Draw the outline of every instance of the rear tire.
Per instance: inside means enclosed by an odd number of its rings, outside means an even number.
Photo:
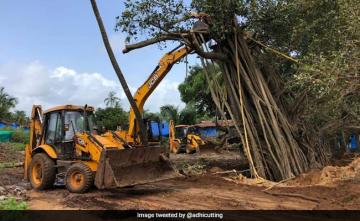
[[[76,163],[72,165],[71,165],[67,171],[66,173],[65,180],[66,188],[70,191],[68,192],[77,193],[83,193],[87,192],[91,188],[94,183],[94,177],[93,173],[89,167],[84,164],[80,163]]]
[[[39,153],[35,154],[30,164],[29,169],[29,177],[30,183],[33,188],[37,190],[43,190],[52,187],[55,181],[56,176],[56,172],[55,163],[47,154],[43,153]]]

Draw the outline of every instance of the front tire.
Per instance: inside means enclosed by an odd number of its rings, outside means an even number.
[[[76,163],[72,165],[71,165],[68,170],[65,177],[65,181],[66,187],[69,191],[69,192],[76,193],[84,193],[88,191],[92,186],[94,182],[94,178],[93,173],[89,167],[84,164],[80,163]]]
[[[55,181],[56,176],[56,172],[55,163],[47,154],[43,153],[39,153],[35,154],[30,164],[29,169],[29,173],[30,183],[33,188],[37,190],[43,190],[52,187]]]

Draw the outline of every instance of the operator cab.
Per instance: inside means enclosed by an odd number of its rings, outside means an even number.
[[[188,129],[188,125],[178,125],[176,126],[175,127],[175,136],[176,138],[181,139],[186,138],[187,133]]]
[[[96,127],[95,120],[93,112],[94,108],[87,106],[82,106],[66,105],[64,106],[59,106],[51,109],[44,112],[44,120],[43,118],[44,125],[41,139],[44,139],[45,143],[53,147],[57,154],[59,159],[63,160],[67,160],[71,159],[75,156],[74,151],[74,137],[76,133],[81,132],[79,133],[87,132],[92,133],[96,133]]]

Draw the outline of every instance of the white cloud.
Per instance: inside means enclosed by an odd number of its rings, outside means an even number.
[[[107,78],[103,75],[99,73],[80,73],[75,70],[61,66],[51,69],[37,61],[24,65],[14,64],[0,65],[0,86],[4,86],[7,93],[18,98],[19,102],[15,109],[25,111],[29,114],[33,104],[40,104],[45,109],[58,105],[69,104],[81,105],[88,104],[97,107],[104,107],[104,100],[110,91],[118,91],[118,95],[121,99],[121,104],[125,109],[129,110],[129,105],[124,93],[118,82]],[[155,112],[159,111],[160,106],[167,104],[172,104],[181,108],[185,106],[180,100],[180,95],[177,88],[180,82],[172,82],[165,79],[149,98],[145,105],[145,109]],[[135,88],[129,85],[131,91],[135,93]]]
[[[104,106],[103,100],[111,90],[116,91],[121,91],[116,81],[109,80],[99,73],[78,73],[77,71],[61,66],[51,70],[39,62],[33,62],[25,65],[12,64],[6,65],[0,65],[0,85],[5,87],[5,89],[9,94],[18,98],[19,102],[15,109],[23,110],[29,113],[33,104],[38,104],[42,105],[44,109],[57,105],[70,104],[80,105],[89,104],[97,107]],[[118,94],[119,97],[125,98],[123,92]]]
[[[181,103],[180,95],[178,91],[178,87],[180,83],[181,82],[176,82],[165,79],[158,85],[158,86],[153,93],[148,99],[146,103],[144,108],[154,112],[158,112],[160,107],[163,105],[168,104],[175,105],[173,106],[178,106],[180,110],[181,109],[186,105],[182,102]]]

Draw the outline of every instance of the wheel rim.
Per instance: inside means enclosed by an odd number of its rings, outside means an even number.
[[[37,163],[33,165],[31,173],[32,175],[32,180],[35,185],[40,185],[42,181],[42,168],[41,163]]]
[[[70,177],[70,184],[73,188],[77,189],[81,188],[84,184],[85,178],[83,174],[79,172],[76,171],[72,173]]]

